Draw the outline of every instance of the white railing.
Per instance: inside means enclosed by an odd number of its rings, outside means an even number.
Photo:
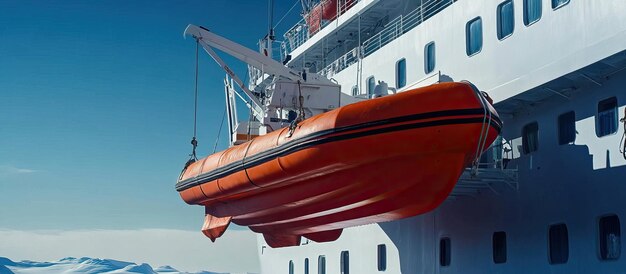
[[[356,47],[334,61],[318,72],[319,74],[327,77],[331,77],[351,65],[357,62],[360,58],[364,58],[397,38],[420,24],[440,11],[452,4],[456,0],[425,0],[422,5],[405,15],[397,17],[386,24],[385,28],[364,42],[361,47]]]
[[[319,27],[312,29],[310,29],[306,19],[311,15],[307,15],[294,26],[287,31],[284,35],[285,40],[282,45],[283,55],[285,56],[289,54],[294,50],[303,44],[333,21],[343,14],[361,0],[337,0],[337,12],[334,17],[327,20],[322,19],[321,14],[319,17]],[[331,0],[321,0],[318,5],[322,5]]]
[[[357,47],[343,55],[320,71],[317,73],[326,77],[331,77],[338,72],[357,62],[360,58],[360,49],[361,48]]]
[[[427,0],[421,4],[418,8],[407,14],[399,17],[389,22],[385,28],[364,42],[363,43],[363,58],[374,52],[403,34],[417,26],[440,11],[452,4],[456,0]]]

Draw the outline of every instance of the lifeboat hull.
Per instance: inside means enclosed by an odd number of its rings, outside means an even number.
[[[495,111],[469,83],[444,83],[353,104],[304,120],[289,137],[288,129],[279,130],[203,159],[191,165],[183,174],[176,187],[185,202],[205,206],[207,214],[219,218],[231,218],[234,223],[250,227],[255,232],[263,233],[271,246],[297,245],[302,235],[311,239],[335,239],[343,228],[371,223],[395,220],[426,213],[441,204],[450,193],[462,172],[476,157],[481,143],[491,144],[499,134],[501,123]]]

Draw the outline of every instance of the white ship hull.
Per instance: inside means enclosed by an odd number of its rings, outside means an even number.
[[[524,0],[514,0],[514,32],[502,41],[497,38],[497,7],[503,0],[464,1],[453,3],[412,29],[396,37],[365,57],[354,61],[342,68],[323,71],[327,76],[338,81],[344,93],[350,93],[356,85],[360,94],[366,93],[368,77],[372,76],[393,86],[397,80],[396,65],[399,60],[406,59],[406,86],[431,77],[441,80],[469,80],[492,97],[504,123],[503,138],[510,141],[512,150],[507,168],[517,168],[519,178],[514,185],[494,181],[481,188],[458,189],[443,205],[431,213],[403,220],[345,229],[338,241],[327,243],[304,242],[298,247],[271,249],[259,236],[258,249],[263,273],[289,273],[292,264],[294,273],[346,273],[341,261],[343,251],[349,251],[348,273],[625,273],[626,257],[614,253],[621,251],[621,234],[612,236],[613,258],[603,259],[603,229],[599,224],[601,217],[614,215],[622,221],[626,220],[626,161],[620,152],[620,140],[624,131],[623,123],[619,123],[616,132],[601,137],[597,137],[599,103],[608,98],[616,98],[619,118],[625,114],[626,95],[626,0],[573,0],[554,10],[550,1],[543,0],[541,20],[527,26],[524,21]],[[379,3],[374,0],[364,0],[293,51],[291,66],[302,67],[316,58],[306,56],[309,50],[335,38],[332,33],[341,29]],[[479,52],[471,56],[466,53],[467,23],[478,16],[482,19],[483,45]],[[550,226],[565,223],[568,234],[566,259],[554,257],[554,247],[550,243]],[[558,116],[571,111],[575,112],[575,142],[560,146]],[[538,144],[536,152],[524,153],[522,143],[523,128],[534,121],[538,126]],[[494,262],[494,232],[504,232],[506,236],[505,262]],[[436,46],[436,65],[434,71],[427,74],[424,69],[424,47],[433,40]],[[385,271],[379,271],[379,245],[386,245]],[[442,262],[442,248],[449,249],[449,262]],[[320,255],[325,257],[325,272],[318,268]],[[415,7],[415,1],[398,1],[399,5]],[[449,238],[449,246],[441,247],[441,238]],[[308,272],[304,268],[308,258]]]

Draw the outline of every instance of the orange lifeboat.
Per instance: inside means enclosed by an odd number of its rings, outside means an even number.
[[[431,211],[442,203],[452,190],[461,174],[496,138],[501,128],[501,122],[495,110],[482,94],[469,83],[441,83],[388,96],[351,104],[304,120],[291,133],[289,128],[280,129],[224,151],[211,155],[192,164],[183,173],[175,187],[187,204],[204,205],[206,214],[203,232],[213,240],[220,236],[231,221],[264,235],[266,241],[272,248],[298,245],[302,236],[317,242],[333,241],[339,237],[343,228],[366,224],[402,219]]]

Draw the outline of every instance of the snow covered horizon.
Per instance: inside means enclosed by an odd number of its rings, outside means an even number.
[[[166,229],[108,230],[71,230],[43,231],[3,230],[0,226],[0,256],[16,260],[29,260],[41,262],[51,262],[67,256],[77,257],[102,258],[149,264],[153,266],[170,265],[184,273],[192,273],[207,270],[219,273],[260,273],[259,257],[257,251],[257,237],[251,231],[237,230],[228,230],[222,239],[213,243],[198,231],[189,231]]]
[[[227,273],[203,271],[197,272],[182,272],[169,265],[161,266],[154,268],[150,265],[145,263],[136,264],[138,263],[108,259],[104,259],[84,257],[80,258],[69,257],[63,258],[57,261],[47,262],[37,262],[28,260],[18,261],[17,262],[5,257],[0,257],[0,274],[12,274],[29,273],[27,274],[52,273],[81,274],[97,274],[101,273],[108,274],[237,274],[235,273]]]

